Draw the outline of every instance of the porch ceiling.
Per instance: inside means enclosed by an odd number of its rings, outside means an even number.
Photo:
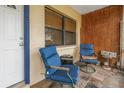
[[[108,6],[109,5],[71,5],[72,8],[81,14],[84,14],[97,10]]]

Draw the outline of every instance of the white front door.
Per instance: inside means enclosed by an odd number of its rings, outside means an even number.
[[[23,21],[23,6],[16,6],[16,9],[12,7],[4,6],[0,6],[0,87],[8,87],[19,82],[24,80],[24,48],[23,44],[24,40]]]

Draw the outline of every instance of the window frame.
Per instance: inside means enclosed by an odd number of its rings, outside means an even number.
[[[63,43],[61,45],[57,45],[55,44],[56,46],[60,46],[61,47],[61,46],[73,46],[77,44],[77,21],[74,19],[70,17],[68,15],[65,15],[65,14],[55,9],[53,7],[47,5],[45,6],[45,10],[48,9],[53,12],[58,14],[58,15],[62,16],[62,29],[61,30],[62,30],[62,39],[61,42]],[[68,44],[65,44],[66,41],[65,39],[65,37],[66,36],[65,33],[66,33],[66,30],[65,30],[65,18],[69,19],[75,22],[74,23],[75,23],[75,31],[71,33],[74,33],[75,34],[75,41],[74,42],[75,42],[75,44],[69,44],[69,45]],[[48,27],[48,26],[46,26],[46,24],[45,24],[45,29],[48,28],[50,29],[51,28],[51,29],[56,29],[56,28],[53,28],[53,27]],[[45,46],[51,46],[52,44],[51,45],[46,45],[46,33],[45,33]],[[57,30],[60,30],[60,29],[57,29]],[[46,12],[46,11],[45,12]]]

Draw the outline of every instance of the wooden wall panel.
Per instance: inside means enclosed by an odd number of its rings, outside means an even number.
[[[82,25],[80,35],[81,35],[80,37],[81,43],[90,43],[94,44],[95,51],[98,52],[101,50],[114,51],[115,51],[119,52],[119,48],[120,44],[119,45],[120,39],[120,35],[119,24],[122,17],[122,6],[111,6],[104,8],[84,15],[82,15]]]

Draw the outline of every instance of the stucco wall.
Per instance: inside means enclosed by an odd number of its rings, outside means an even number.
[[[38,51],[38,49],[45,46],[45,34],[44,25],[45,27],[44,20],[45,19],[44,12],[44,6],[40,6],[36,5],[36,6],[31,5],[30,8],[30,75],[31,85],[38,82],[43,79],[44,79],[44,74],[43,74],[45,70],[44,69],[44,65],[40,58]],[[79,51],[78,47],[79,49],[80,40],[80,36],[79,32],[80,34],[81,19],[81,15],[71,8],[72,7],[66,6],[61,6],[63,5],[58,6],[52,5],[52,7],[71,17],[76,20],[77,24],[77,30],[76,28],[77,34],[76,32],[77,38],[77,44],[74,46],[61,46],[57,47],[57,52],[58,50],[59,55],[66,54],[70,54],[74,56],[74,61],[80,60],[79,59]]]

